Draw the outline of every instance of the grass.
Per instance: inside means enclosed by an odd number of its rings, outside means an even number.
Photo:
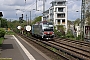
[[[2,45],[4,38],[2,38],[4,37],[0,38],[0,47]]]
[[[12,58],[0,58],[0,60],[12,60]]]
[[[16,34],[12,31],[6,31],[6,34],[4,35],[13,35]]]

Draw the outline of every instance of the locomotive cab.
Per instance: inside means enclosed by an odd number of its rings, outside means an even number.
[[[48,21],[44,21],[40,22],[37,24],[32,25],[32,34],[37,37],[39,37],[43,39],[52,39],[54,36],[54,28],[53,23],[47,22]]]
[[[54,37],[54,28],[52,23],[48,22],[47,23],[43,23],[42,27],[43,25],[43,38],[48,39],[50,39]]]

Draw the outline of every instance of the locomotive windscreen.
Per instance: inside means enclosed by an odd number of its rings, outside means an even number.
[[[49,23],[43,23],[44,31],[53,31],[53,24],[48,22]]]

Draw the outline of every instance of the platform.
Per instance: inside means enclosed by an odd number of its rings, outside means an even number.
[[[5,38],[4,42],[2,46],[1,55],[0,53],[0,58],[12,58],[12,60],[52,60],[50,58],[40,51],[30,44],[23,39],[19,36],[17,37],[13,35],[6,35]]]

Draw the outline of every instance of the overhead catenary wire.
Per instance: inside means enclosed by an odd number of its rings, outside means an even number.
[[[30,4],[30,6],[26,8],[25,7],[25,11],[30,10],[28,9],[32,9],[30,8],[35,5],[36,2],[34,0],[34,3]]]

